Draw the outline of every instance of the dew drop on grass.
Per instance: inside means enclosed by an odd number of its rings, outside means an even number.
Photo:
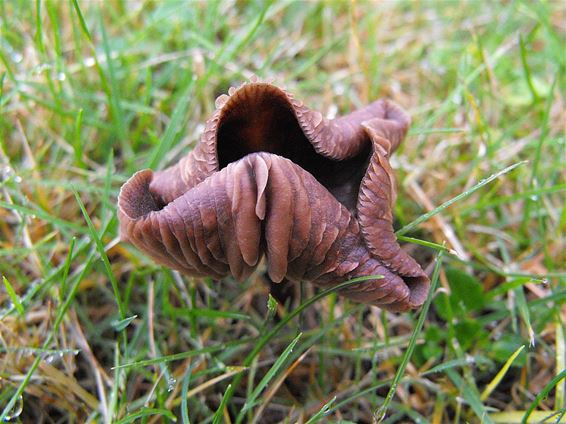
[[[58,75],[58,80],[60,81],[64,81],[66,78],[66,74],[63,72],[59,72]]]
[[[0,171],[0,181],[5,181],[7,180],[14,175],[14,173],[13,169],[9,166],[4,166]]]
[[[169,392],[173,391],[177,382],[175,378],[170,377],[168,380],[168,392]]]
[[[544,287],[548,287],[549,283],[548,279],[546,278],[542,278],[541,281],[542,286]]]
[[[460,105],[462,101],[462,97],[460,93],[455,93],[452,97],[452,102],[457,105]]]
[[[53,361],[53,355],[49,353],[45,353],[41,355],[42,360],[48,364],[51,364]]]
[[[46,363],[51,364],[58,361],[62,359],[64,354],[61,350],[56,352],[46,352],[42,354],[42,358]]]
[[[23,411],[23,396],[19,395],[14,406],[11,411],[8,412],[5,416],[3,420],[5,422],[10,422],[14,421],[20,416]]]
[[[16,52],[11,55],[11,57],[13,62],[16,63],[20,63],[23,59],[23,55],[21,53],[17,52]]]
[[[53,67],[49,64],[45,63],[38,65],[33,69],[33,73],[34,75],[38,75],[42,73],[51,69]]]
[[[84,60],[84,64],[86,67],[90,67],[94,66],[96,62],[94,57],[89,57]]]

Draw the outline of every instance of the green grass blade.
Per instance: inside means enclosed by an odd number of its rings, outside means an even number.
[[[223,416],[223,412],[228,402],[229,398],[228,396],[231,391],[232,386],[233,385],[229,384],[219,405],[219,406],[214,415],[212,423],[215,424],[220,424]]]
[[[88,272],[93,261],[93,256],[91,256],[81,273],[77,278],[66,298],[65,302],[58,308],[57,315],[50,333],[43,344],[43,348],[47,348],[52,341],[54,333],[57,332],[60,325],[71,304],[74,299],[80,283],[86,274]],[[43,357],[39,356],[38,355],[30,367],[24,378],[21,382],[18,388],[0,415],[0,421],[4,421],[11,412],[26,388],[39,365]]]
[[[188,395],[187,395],[190,382],[192,374],[193,364],[192,361],[186,372],[182,382],[181,397],[181,415],[183,424],[190,424],[188,409]]]
[[[141,410],[127,416],[117,421],[116,420],[116,424],[125,424],[135,422],[144,422],[148,417],[153,416],[159,415],[172,421],[176,423],[176,417],[172,412],[167,409],[159,408],[148,408],[144,407]]]
[[[88,232],[78,224],[66,221],[49,213],[38,207],[32,208],[13,203],[10,203],[0,200],[0,207],[10,210],[14,210],[28,216],[35,217],[39,218],[51,224],[55,227],[60,229],[65,228],[63,229],[71,230],[78,233],[87,234]]]
[[[535,334],[531,323],[531,319],[526,297],[522,286],[514,290],[517,307],[520,317],[526,327],[529,338],[529,345],[534,347],[535,341]]]
[[[187,111],[192,98],[193,98],[192,94],[195,84],[195,79],[192,78],[187,80],[187,84],[178,97],[177,103],[170,121],[168,124],[164,134],[147,163],[146,167],[153,169],[157,168],[163,160],[166,153],[170,150],[174,143],[179,138],[181,130],[185,121],[187,118]]]
[[[431,284],[429,292],[419,314],[419,317],[412,334],[410,340],[404,355],[391,384],[391,386],[385,399],[383,404],[374,412],[374,419],[378,422],[382,422],[392,401],[397,389],[397,387],[403,376],[406,368],[411,358],[415,348],[418,335],[419,335],[422,328],[435,292],[438,281],[444,251],[440,251],[437,256],[435,266],[431,280]]]
[[[117,136],[124,155],[127,159],[133,157],[132,148],[127,136],[127,132],[123,109],[121,103],[121,99],[120,86],[117,80],[114,62],[110,49],[109,42],[104,23],[100,15],[100,28],[102,36],[102,43],[106,59],[106,67],[108,78],[108,88],[107,97],[110,102],[111,112]]]
[[[36,31],[34,37],[35,42],[38,47],[38,49],[41,53],[45,54],[45,46],[43,42],[43,28],[41,16],[41,0],[36,0],[35,5],[35,9],[36,21],[35,19],[36,27]]]
[[[469,357],[463,358],[459,358],[447,361],[444,362],[422,373],[423,376],[431,375],[445,371],[446,369],[450,369],[456,367],[461,367],[470,366],[470,364],[479,365],[492,365],[492,361],[491,361],[484,357],[478,356],[470,358]]]
[[[74,129],[73,136],[73,147],[75,155],[75,160],[77,165],[81,168],[85,168],[85,164],[83,158],[84,153],[83,152],[83,144],[81,138],[81,133],[83,117],[83,113],[84,109],[80,108],[76,116]]]
[[[256,340],[255,338],[246,338],[244,339],[236,340],[229,342],[214,345],[197,349],[151,359],[122,364],[121,364],[112,368],[114,369],[135,368],[152,365],[184,359],[200,355],[218,352],[234,347],[247,344]]]
[[[63,266],[62,272],[62,276],[60,289],[60,293],[61,299],[66,294],[67,290],[67,284],[69,272],[71,265],[74,250],[76,241],[76,237],[72,237],[65,262]]]
[[[74,9],[79,19],[80,24],[81,28],[88,39],[92,44],[93,41],[91,35],[85,20],[77,0],[71,0]]]
[[[453,204],[467,197],[494,180],[505,174],[528,162],[526,161],[521,161],[505,168],[487,178],[483,179],[478,183],[469,189],[442,204],[431,211],[422,215],[412,222],[406,225],[396,232],[396,236],[402,235],[412,230],[420,224],[441,212]]]
[[[549,382],[536,396],[525,413],[523,417],[521,423],[525,424],[528,422],[529,418],[540,402],[542,400],[547,397],[551,390],[556,386],[563,380],[566,378],[566,369],[564,369]]]
[[[25,312],[23,307],[13,287],[5,276],[3,276],[2,279],[8,295],[15,308],[20,316],[23,317]]]
[[[462,209],[460,212],[461,216],[469,215],[470,213],[484,209],[490,209],[504,204],[531,198],[535,198],[543,195],[557,193],[566,190],[566,184],[558,184],[548,187],[542,187],[537,189],[527,190],[523,192],[507,196],[502,196],[492,200],[481,201],[476,204],[470,206]]]
[[[449,254],[456,255],[455,251],[443,245],[428,241],[405,236],[398,236],[397,238],[399,241],[411,243],[427,247],[433,249],[437,251],[442,251]]]
[[[538,101],[540,97],[535,88],[532,79],[532,77],[529,65],[528,65],[526,48],[524,39],[522,35],[519,35],[520,56],[526,81],[532,96],[532,101],[534,102]]]
[[[330,408],[329,413],[331,413],[347,405],[357,399],[373,393],[377,390],[391,384],[392,379],[387,380],[382,380],[377,383],[346,398]],[[452,368],[468,366],[470,365],[470,361],[467,357],[462,359],[458,359],[447,361],[430,369],[422,374],[423,377],[434,374],[440,373]],[[478,364],[487,364],[490,362],[483,358],[474,358],[474,362]]]
[[[236,422],[241,422],[246,412],[255,406],[258,398],[261,393],[269,383],[275,376],[286,361],[301,337],[303,333],[299,333],[281,354],[277,359],[273,365],[261,380],[246,401],[238,416]]]
[[[74,191],[75,198],[81,210],[88,227],[91,237],[95,244],[97,250],[104,265],[107,275],[110,280],[114,293],[115,298],[119,311],[120,319],[124,320],[126,318],[126,314],[121,297],[119,286],[113,272],[107,255],[103,244],[81,199],[78,192]]]
[[[115,331],[119,332],[123,330],[127,327],[139,316],[135,315],[132,315],[134,316],[127,317],[121,320],[118,320],[112,321],[111,325],[115,330]]]
[[[324,404],[321,409],[310,418],[305,424],[313,424],[317,423],[325,417],[325,416],[329,411],[332,406],[332,405],[336,400],[336,396],[334,396],[334,397]]]
[[[328,289],[320,292],[303,303],[298,307],[288,314],[270,331],[266,335],[261,336],[250,353],[246,357],[243,362],[243,367],[249,367],[254,359],[268,342],[295,317],[299,315],[307,308],[321,299],[333,293],[339,292],[340,290],[368,280],[384,278],[380,275],[374,275],[363,277],[355,278]],[[234,378],[232,386],[234,388],[238,386],[243,376],[240,374]],[[233,394],[233,390],[226,394],[229,400]]]
[[[185,317],[189,316],[200,317],[200,318],[204,317],[214,319],[232,319],[246,321],[250,321],[252,317],[238,312],[217,310],[213,309],[203,308],[175,308],[172,312],[174,316],[179,317]]]
[[[502,380],[512,364],[517,357],[523,350],[525,347],[525,345],[522,345],[511,355],[500,370],[492,380],[486,387],[481,394],[480,399],[481,401],[485,401],[495,389],[499,384]]]
[[[478,392],[476,386],[467,382],[457,373],[453,369],[449,369],[446,373],[455,385],[459,388],[464,399],[470,406],[476,415],[481,421],[483,423],[492,424],[493,422],[481,400]]]

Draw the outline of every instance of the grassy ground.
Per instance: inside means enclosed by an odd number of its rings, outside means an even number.
[[[0,264],[0,405],[3,417],[26,422],[265,422],[464,422],[515,422],[552,416],[549,422],[559,422],[565,412],[565,207],[565,3],[544,1],[471,2],[288,2],[62,1],[0,0]],[[406,141],[394,160],[400,190],[396,211],[400,238],[435,278],[436,291],[421,313],[392,314],[352,303],[330,294],[312,303],[313,287],[292,290],[287,304],[267,305],[269,289],[259,273],[244,284],[189,279],[157,266],[131,246],[118,243],[115,202],[118,188],[133,172],[144,167],[163,168],[192,147],[212,109],[214,97],[253,75],[273,78],[309,104],[329,114],[340,113],[387,95],[410,111],[414,124]],[[433,242],[428,247],[406,237]]]

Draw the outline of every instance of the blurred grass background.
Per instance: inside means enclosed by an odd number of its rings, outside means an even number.
[[[429,2],[166,1],[0,0],[0,274],[0,406],[3,418],[19,422],[226,422],[420,422],[425,423],[563,421],[565,410],[565,190],[565,127],[566,3],[546,1],[451,1]],[[119,244],[115,202],[120,185],[136,170],[146,167],[158,169],[170,164],[193,147],[218,95],[255,74],[284,86],[310,106],[334,117],[380,97],[390,97],[409,111],[414,121],[409,136],[392,161],[398,177],[397,223],[407,247],[431,273],[436,264],[438,288],[418,327],[419,313],[393,314],[352,303],[331,294],[309,306],[304,304],[316,293],[312,287],[296,288],[285,304],[268,303],[269,288],[258,274],[244,284],[189,279],[156,265],[129,245]],[[444,242],[449,251],[435,262]],[[499,172],[488,184],[481,181]]]

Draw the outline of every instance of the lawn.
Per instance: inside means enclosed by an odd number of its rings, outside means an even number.
[[[326,1],[174,1],[0,0],[0,408],[2,419],[17,422],[130,422],[255,423],[378,422],[461,423],[566,422],[565,410],[566,191],[566,3],[557,1]],[[305,284],[271,293],[260,269],[244,283],[185,277],[159,265],[119,238],[115,203],[120,186],[139,168],[164,169],[192,149],[214,107],[214,98],[255,75],[271,79],[329,117],[342,114],[385,96],[407,109],[413,121],[409,134],[392,160],[399,193],[394,212],[398,239],[432,277],[434,290],[422,309],[398,314],[355,303]]]

